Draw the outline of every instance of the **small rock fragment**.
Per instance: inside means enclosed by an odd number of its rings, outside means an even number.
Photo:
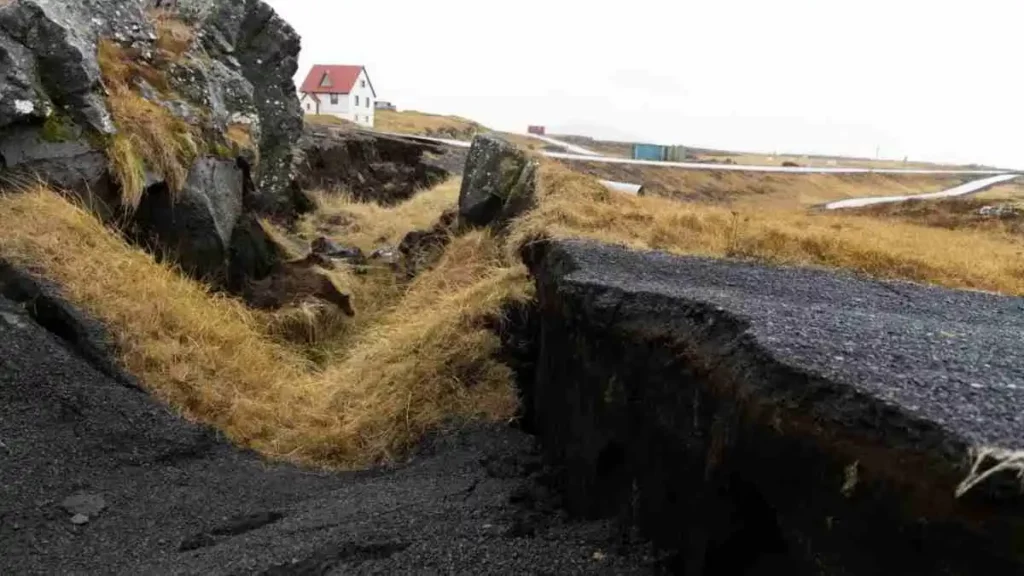
[[[83,525],[89,523],[89,517],[83,514],[75,514],[71,519],[72,524],[77,525]]]
[[[88,521],[88,517],[95,517],[107,507],[106,503],[102,496],[98,494],[86,494],[82,493],[67,498],[60,504],[63,509],[74,516],[87,516],[86,521]]]

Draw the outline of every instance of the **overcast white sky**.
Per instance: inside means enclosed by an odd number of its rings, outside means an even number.
[[[399,108],[466,116],[497,129],[524,131],[532,123],[603,137],[618,137],[739,150],[809,152],[873,156],[879,147],[882,157],[984,163],[1024,168],[1024,1],[1018,0],[555,0],[477,1],[465,0],[267,0],[304,38],[299,83],[312,63],[366,65],[379,98],[393,101]]]

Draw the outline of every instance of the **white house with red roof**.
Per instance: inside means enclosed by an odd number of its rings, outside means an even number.
[[[314,65],[300,88],[300,102],[305,113],[310,114],[331,115],[348,120],[367,127],[373,127],[374,121],[376,94],[364,66],[338,65]]]

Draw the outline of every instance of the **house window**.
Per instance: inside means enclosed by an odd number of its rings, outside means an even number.
[[[326,73],[324,73],[320,85],[322,87],[330,87],[332,84],[329,75]]]
[[[355,97],[355,106],[357,106],[358,107],[360,103],[360,98],[357,94]]]
[[[306,103],[306,110],[309,111],[311,110],[311,105],[308,103]]]
[[[365,80],[361,80],[360,84],[364,89],[366,86],[366,82]]]
[[[336,105],[338,104],[338,95],[336,94],[331,94],[330,97],[331,104]]]

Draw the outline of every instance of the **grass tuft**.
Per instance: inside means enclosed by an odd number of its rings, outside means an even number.
[[[453,179],[427,190],[421,191],[405,202],[393,207],[383,207],[374,203],[364,203],[356,201],[346,193],[330,193],[321,191],[313,194],[319,208],[313,213],[305,216],[298,224],[299,234],[309,242],[322,234],[369,252],[382,246],[395,247],[409,231],[427,229],[437,222],[443,211],[456,205],[460,189],[460,180]]]
[[[258,146],[253,137],[251,127],[245,124],[237,123],[232,123],[227,126],[224,136],[226,141],[231,145],[233,155],[239,155],[247,153],[258,155]]]
[[[121,186],[123,203],[130,208],[137,207],[144,191],[146,169],[150,170],[167,182],[172,193],[178,193],[185,184],[189,167],[200,151],[198,134],[192,126],[158,103],[147,99],[139,93],[138,81],[146,81],[157,90],[166,90],[166,82],[162,74],[140,60],[130,51],[108,39],[100,39],[98,59],[107,93],[107,103],[118,132],[109,139],[107,146],[112,172]]]
[[[159,9],[150,9],[148,13],[149,18],[153,25],[157,36],[156,45],[159,58],[166,62],[172,62],[179,61],[192,45],[196,37],[194,29],[182,20],[172,11]]]

